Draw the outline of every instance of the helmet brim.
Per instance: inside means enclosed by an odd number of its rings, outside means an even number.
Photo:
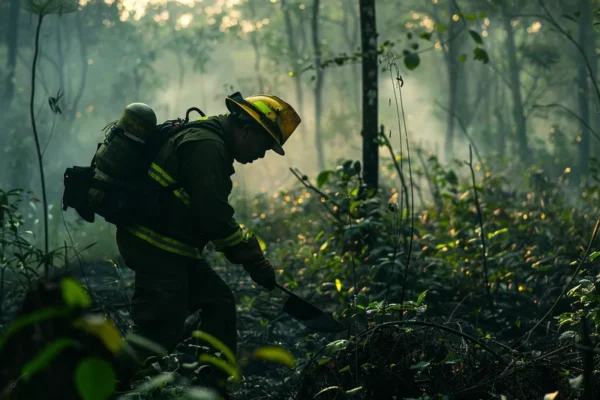
[[[229,97],[226,97],[226,105],[229,111],[233,112],[241,110],[247,114],[254,119],[257,123],[261,125],[265,130],[273,139],[273,144],[271,149],[278,154],[283,156],[285,153],[284,149],[278,141],[276,133],[271,131],[268,126],[267,126],[262,122],[260,117],[256,111],[245,105],[240,103]]]

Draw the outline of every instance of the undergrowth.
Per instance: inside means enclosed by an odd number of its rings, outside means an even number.
[[[582,398],[598,388],[596,373],[598,330],[600,323],[600,276],[597,269],[598,174],[593,174],[588,186],[573,187],[569,170],[555,172],[540,165],[524,170],[489,159],[483,164],[461,159],[444,166],[435,155],[418,150],[411,183],[404,161],[398,155],[382,166],[382,185],[377,192],[363,187],[360,162],[340,160],[339,167],[310,178],[293,168],[298,184],[288,189],[256,196],[249,208],[255,211],[244,227],[257,233],[277,272],[279,281],[348,326],[347,331],[337,335],[314,333],[279,311],[286,295],[258,291],[240,268],[228,265],[224,258],[209,248],[205,254],[234,290],[238,302],[240,339],[239,358],[231,362],[241,374],[229,384],[238,399],[273,398],[423,398]],[[18,201],[23,193],[1,192],[1,303],[4,316],[14,315],[19,299],[39,276],[43,253],[31,244],[31,234],[23,231]],[[66,245],[53,251],[52,263],[59,271],[69,271],[83,282],[91,297],[91,312],[106,314],[123,336],[130,327],[128,311],[133,275],[118,258],[79,265],[74,247]],[[145,395],[137,388],[138,398],[169,398],[192,396],[185,389],[200,383],[183,374],[182,362],[164,355],[169,362],[157,363],[154,373],[163,379],[141,379]],[[290,352],[295,360],[294,368],[274,356],[275,364],[253,359],[255,349],[271,345]],[[196,324],[192,316],[189,321],[189,333]],[[490,165],[505,165],[505,169],[492,169]],[[412,183],[414,196],[406,195]],[[415,197],[413,216],[410,198]]]

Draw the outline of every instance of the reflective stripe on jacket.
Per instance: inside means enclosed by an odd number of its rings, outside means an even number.
[[[135,225],[123,228],[139,238],[163,250],[190,258],[201,258],[201,251],[209,240],[216,246],[222,248],[233,246],[243,241],[243,231],[233,218],[233,210],[227,203],[227,197],[231,190],[231,181],[228,177],[234,173],[227,138],[229,128],[225,116],[207,118],[202,125],[194,125],[176,134],[164,145],[148,171],[149,177],[164,187],[181,182],[186,188],[190,188],[196,197],[193,199],[184,187],[173,190],[173,195],[166,196],[156,215],[156,223],[151,226]],[[202,180],[205,169],[207,174],[214,173],[210,167],[215,164],[221,165],[219,177],[215,182],[219,203],[203,202],[203,198],[213,195],[209,190],[201,190],[196,183]],[[198,158],[197,153],[199,148],[208,149]],[[220,151],[213,152],[213,147]],[[198,215],[198,210],[205,211]]]

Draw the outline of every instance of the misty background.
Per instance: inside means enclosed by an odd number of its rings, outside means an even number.
[[[251,208],[253,196],[259,193],[273,194],[299,184],[288,168],[297,167],[313,179],[321,170],[334,168],[343,159],[361,159],[361,104],[360,27],[357,0],[212,0],[152,1],[80,0],[75,11],[61,14],[60,0],[51,1],[60,7],[44,17],[41,25],[34,108],[44,161],[54,247],[69,239],[63,225],[71,226],[69,234],[100,243],[94,251],[114,253],[113,227],[103,222],[83,227],[71,210],[61,215],[62,175],[67,166],[88,165],[103,135],[102,128],[118,118],[123,108],[131,102],[143,102],[154,108],[159,121],[185,116],[188,107],[198,107],[210,116],[227,112],[224,97],[238,90],[245,96],[261,93],[277,95],[289,103],[302,115],[302,124],[286,144],[285,158],[270,151],[264,160],[245,166],[235,164],[233,202]],[[589,74],[597,75],[597,38],[593,5],[589,0],[547,1],[516,1],[377,0],[376,7],[380,67],[379,72],[379,122],[391,136],[392,143],[398,150],[402,111],[397,109],[394,89],[400,74],[403,84],[401,91],[410,145],[435,154],[445,162],[468,159],[468,136],[483,155],[497,161],[495,167],[525,171],[524,164],[535,164],[556,174],[572,173],[578,185],[590,175],[589,160],[597,147],[593,135],[600,127],[596,87]],[[41,1],[26,0],[30,7],[22,8],[19,0],[0,0],[0,178],[0,188],[22,188],[39,198],[40,186],[29,109],[35,36],[39,13],[28,11]],[[381,185],[396,185],[386,148],[381,148]],[[30,216],[38,216],[41,203],[33,200],[26,207]],[[48,100],[54,97],[61,113],[53,112]],[[39,235],[39,219],[35,219],[31,235]],[[240,215],[241,223],[252,215]]]

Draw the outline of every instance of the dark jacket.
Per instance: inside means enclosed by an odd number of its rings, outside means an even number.
[[[151,176],[156,175],[170,183],[174,181],[182,184],[182,192],[161,194],[160,207],[152,221],[145,225],[162,235],[196,247],[201,251],[209,240],[220,246],[226,245],[228,240],[241,238],[241,230],[234,218],[234,208],[227,202],[232,189],[231,175],[235,172],[233,165],[231,122],[226,114],[207,118],[200,123],[195,122],[192,127],[184,129],[168,140],[161,148],[153,164]]]

